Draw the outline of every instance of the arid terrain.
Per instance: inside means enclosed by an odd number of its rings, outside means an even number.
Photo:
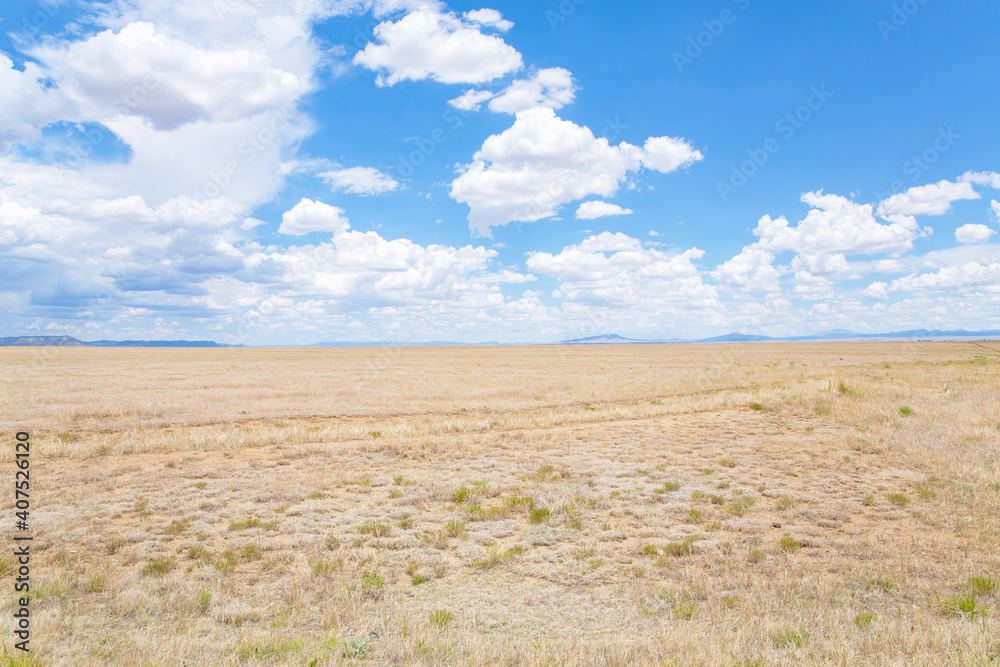
[[[882,343],[467,348],[211,349],[2,348],[0,403],[8,502],[2,537],[13,544],[14,432],[32,433],[33,662],[17,659],[9,664],[80,665],[795,665],[1000,665],[1000,343]],[[6,555],[0,610],[10,626],[14,600],[11,556]],[[7,654],[16,654],[9,628],[2,637]]]

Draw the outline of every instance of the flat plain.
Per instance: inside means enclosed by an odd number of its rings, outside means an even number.
[[[1000,665],[1000,343],[888,343],[329,349],[160,349],[0,348],[0,420],[6,441],[0,459],[12,485],[14,432],[32,435],[33,659],[17,657],[9,630],[2,636],[8,664],[81,665],[874,665]],[[0,614],[12,618],[12,558],[4,555]],[[10,545],[12,508],[1,532]]]

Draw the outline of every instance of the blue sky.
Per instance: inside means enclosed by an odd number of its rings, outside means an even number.
[[[10,2],[0,13],[0,335],[67,334],[83,338],[205,339],[244,344],[301,344],[324,340],[546,341],[608,333],[638,338],[693,338],[735,331],[789,336],[839,328],[870,332],[920,328],[1000,328],[1000,135],[996,130],[997,88],[990,74],[1000,60],[1000,7],[991,2],[847,0],[838,4],[728,0],[707,3],[513,2],[490,4],[417,0],[118,0],[111,2]]]

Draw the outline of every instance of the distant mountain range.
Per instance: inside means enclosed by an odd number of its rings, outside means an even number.
[[[445,341],[409,342],[357,342],[336,341],[332,342],[321,342],[310,345],[307,347],[383,347],[406,346],[498,346],[502,344],[495,341],[472,343],[465,343]]]
[[[547,343],[543,345],[667,344],[743,343],[760,342],[780,342],[894,340],[951,340],[1000,339],[1000,330],[967,331],[963,330],[932,330],[921,329],[879,333],[861,333],[845,330],[834,330],[805,336],[775,337],[736,333],[701,339],[663,339],[655,340],[629,339],[616,334],[609,334]],[[17,337],[0,338],[0,346],[115,347],[233,348],[246,346],[222,344],[212,341],[134,341],[113,341],[105,340],[85,342],[69,336],[21,336]],[[329,347],[338,348],[361,347],[430,346],[499,346],[504,344],[494,341],[475,343],[463,343],[447,341],[409,342],[362,342],[335,341],[321,342],[306,346],[287,346],[292,347]],[[533,345],[538,343],[517,343]]]
[[[198,347],[203,348],[244,347],[240,345],[231,345],[221,344],[214,341],[186,341],[182,340],[174,341],[113,341],[105,340],[89,342],[85,342],[69,336],[23,336],[17,337],[0,338],[0,346],[47,346],[70,347]]]
[[[652,340],[630,339],[614,334],[561,341],[551,344],[560,345],[629,344],[679,344],[761,342],[851,341],[876,340],[907,340],[982,339],[1000,338],[1000,330],[967,331],[963,330],[931,330],[922,329],[869,334],[843,330],[835,330],[804,336],[776,337],[735,333],[703,339],[670,339]]]

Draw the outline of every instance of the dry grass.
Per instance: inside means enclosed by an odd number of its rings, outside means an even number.
[[[32,431],[35,534],[33,640],[45,665],[331,665],[335,664],[500,665],[983,665],[1000,662],[1000,468],[1000,353],[970,344],[860,344],[317,350],[122,350],[0,348],[4,377],[0,417],[5,432]],[[0,612],[10,619],[12,596],[0,599]]]

